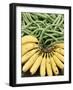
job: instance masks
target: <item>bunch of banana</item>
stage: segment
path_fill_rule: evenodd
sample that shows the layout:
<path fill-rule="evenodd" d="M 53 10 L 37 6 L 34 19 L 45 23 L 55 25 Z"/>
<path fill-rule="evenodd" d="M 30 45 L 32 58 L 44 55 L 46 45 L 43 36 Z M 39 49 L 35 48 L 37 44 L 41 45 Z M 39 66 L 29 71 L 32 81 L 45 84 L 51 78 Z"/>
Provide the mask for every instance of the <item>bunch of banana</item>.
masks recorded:
<path fill-rule="evenodd" d="M 23 37 L 22 38 L 22 55 L 21 53 L 22 57 L 22 70 L 23 72 L 27 72 L 29 70 L 31 74 L 31 75 L 35 74 L 38 69 L 40 68 L 39 73 L 40 71 L 40 76 L 47 76 L 45 75 L 49 76 L 52 76 L 59 75 L 59 71 L 60 69 L 63 70 L 64 68 L 64 43 L 59 43 L 54 45 L 51 51 L 46 50 L 48 51 L 47 52 L 40 50 L 37 38 L 36 38 L 33 36 L 28 35 Z"/>
<path fill-rule="evenodd" d="M 21 54 L 22 56 L 27 53 L 27 52 L 36 48 L 38 48 L 38 45 L 35 43 L 39 43 L 38 42 L 37 38 L 36 38 L 32 36 L 29 35 L 22 37 L 22 47 Z"/>

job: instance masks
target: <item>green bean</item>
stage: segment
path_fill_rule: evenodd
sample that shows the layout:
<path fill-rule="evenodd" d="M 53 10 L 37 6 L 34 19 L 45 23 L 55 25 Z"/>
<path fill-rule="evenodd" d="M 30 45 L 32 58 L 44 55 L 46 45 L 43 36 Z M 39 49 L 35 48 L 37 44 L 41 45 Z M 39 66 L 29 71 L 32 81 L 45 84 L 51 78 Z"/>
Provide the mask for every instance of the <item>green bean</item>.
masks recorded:
<path fill-rule="evenodd" d="M 63 18 L 59 24 L 60 27 L 61 25 L 64 21 L 64 20 Z"/>
<path fill-rule="evenodd" d="M 53 40 L 57 41 L 57 39 L 52 35 L 46 33 L 44 34 L 52 38 Z"/>
<path fill-rule="evenodd" d="M 36 36 L 37 38 L 40 37 L 41 32 L 39 32 Z"/>
<path fill-rule="evenodd" d="M 54 29 L 52 28 L 58 25 L 56 24 L 48 24 L 45 29 L 51 29 L 49 28 Z"/>
<path fill-rule="evenodd" d="M 44 29 L 43 29 L 39 38 L 39 42 L 41 42 L 43 35 L 45 31 Z"/>
<path fill-rule="evenodd" d="M 42 37 L 43 39 L 49 37 L 45 35 Z"/>
<path fill-rule="evenodd" d="M 25 13 L 27 17 L 30 22 L 34 22 L 32 18 L 31 17 L 30 13 Z"/>
<path fill-rule="evenodd" d="M 31 18 L 32 16 L 33 20 L 36 20 L 34 21 L 38 20 L 38 17 L 32 13 L 31 14 Z"/>
<path fill-rule="evenodd" d="M 27 23 L 29 24 L 24 27 L 27 28 L 31 26 L 34 27 L 39 28 L 39 25 L 34 22 L 30 22 L 32 23 Z M 35 24 L 35 26 L 32 25 Z"/>
<path fill-rule="evenodd" d="M 56 30 L 56 28 L 57 28 L 59 23 L 61 19 L 61 14 L 58 19 L 56 24 L 58 25 L 56 26 L 55 26 L 54 30 Z"/>
<path fill-rule="evenodd" d="M 46 19 L 50 19 L 53 23 L 54 20 L 53 17 L 52 19 L 50 15 L 45 13 L 44 15 L 48 18 Z"/>
<path fill-rule="evenodd" d="M 23 29 L 20 31 L 25 32 L 31 33 L 32 32 L 28 29 Z"/>
<path fill-rule="evenodd" d="M 64 32 L 63 28 L 59 27 L 60 30 L 63 34 Z"/>
<path fill-rule="evenodd" d="M 41 23 L 44 27 L 45 25 L 43 21 L 42 21 L 37 20 L 37 21 L 34 22 L 39 23 Z"/>
<path fill-rule="evenodd" d="M 37 27 L 33 27 L 31 26 L 27 28 L 32 31 L 36 29 L 37 29 Z"/>
<path fill-rule="evenodd" d="M 48 45 L 48 48 L 54 45 L 56 42 L 52 42 L 52 43 Z"/>
<path fill-rule="evenodd" d="M 36 15 L 44 19 L 47 17 L 45 16 L 41 13 L 35 13 Z"/>
<path fill-rule="evenodd" d="M 30 34 L 28 31 L 24 30 L 24 33 L 28 35 Z"/>
<path fill-rule="evenodd" d="M 53 23 L 54 24 L 56 24 L 58 20 L 61 16 L 62 15 L 58 15 L 58 16 Z"/>
<path fill-rule="evenodd" d="M 58 25 L 62 17 L 63 16 L 59 15 L 59 18 L 57 22 L 55 23 Z"/>
<path fill-rule="evenodd" d="M 64 40 L 64 37 L 59 37 L 56 39 L 60 40 Z"/>
<path fill-rule="evenodd" d="M 56 15 L 54 14 L 49 15 L 54 19 L 56 18 Z"/>
<path fill-rule="evenodd" d="M 48 30 L 45 31 L 49 33 L 51 32 L 52 33 L 61 34 L 62 36 L 63 33 L 58 31 Z"/>
<path fill-rule="evenodd" d="M 26 24 L 30 23 L 29 22 L 29 20 L 28 20 L 26 15 L 24 13 L 23 17 Z"/>
<path fill-rule="evenodd" d="M 39 29 L 35 29 L 34 32 L 33 30 L 31 34 L 35 34 L 33 33 L 37 32 L 41 30 L 42 32 L 42 29 L 41 28 L 37 28 Z"/>
<path fill-rule="evenodd" d="M 52 41 L 52 39 L 48 39 L 43 43 L 45 44 L 50 41 Z"/>

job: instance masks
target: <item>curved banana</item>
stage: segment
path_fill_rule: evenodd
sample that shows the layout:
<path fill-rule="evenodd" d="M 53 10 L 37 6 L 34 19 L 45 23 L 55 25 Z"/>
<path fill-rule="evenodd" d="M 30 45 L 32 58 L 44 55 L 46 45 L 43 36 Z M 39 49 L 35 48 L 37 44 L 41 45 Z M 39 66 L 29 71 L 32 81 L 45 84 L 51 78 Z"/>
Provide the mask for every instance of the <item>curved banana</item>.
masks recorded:
<path fill-rule="evenodd" d="M 38 57 L 39 52 L 36 53 L 27 61 L 23 67 L 23 72 L 29 71 L 28 70 L 34 63 L 37 59 Z"/>
<path fill-rule="evenodd" d="M 34 43 L 30 43 L 22 45 L 22 52 L 21 50 L 22 53 L 21 54 L 22 56 L 30 50 L 31 50 L 38 47 L 38 45 Z"/>
<path fill-rule="evenodd" d="M 57 44 L 54 46 L 64 49 L 64 43 L 59 43 L 61 44 Z"/>
<path fill-rule="evenodd" d="M 64 68 L 64 64 L 55 56 L 57 55 L 53 55 L 53 58 L 57 66 L 61 69 L 63 69 Z"/>
<path fill-rule="evenodd" d="M 21 60 L 22 64 L 25 62 L 33 55 L 38 51 L 38 49 L 34 49 L 28 52 L 22 56 L 22 62 Z"/>
<path fill-rule="evenodd" d="M 52 68 L 53 71 L 55 75 L 58 75 L 59 73 L 59 71 L 54 61 L 52 56 L 51 55 L 50 60 Z"/>
<path fill-rule="evenodd" d="M 45 76 L 46 72 L 46 59 L 45 54 L 44 56 L 41 63 L 40 68 L 40 76 Z"/>
<path fill-rule="evenodd" d="M 64 55 L 64 49 L 60 48 L 56 48 L 55 51 L 63 55 Z"/>
<path fill-rule="evenodd" d="M 58 59 L 64 63 L 64 56 L 63 56 L 57 52 L 54 52 L 54 53 L 57 57 Z"/>
<path fill-rule="evenodd" d="M 32 75 L 35 74 L 41 63 L 42 59 L 42 55 L 40 55 L 35 62 L 31 68 L 30 71 Z"/>
<path fill-rule="evenodd" d="M 34 43 L 38 43 L 38 41 L 36 37 L 29 35 L 25 35 L 27 36 L 22 37 L 22 44 L 34 42 Z"/>
<path fill-rule="evenodd" d="M 47 74 L 48 76 L 52 76 L 53 74 L 51 65 L 49 57 L 47 55 L 47 57 L 46 61 L 47 59 L 46 64 Z"/>

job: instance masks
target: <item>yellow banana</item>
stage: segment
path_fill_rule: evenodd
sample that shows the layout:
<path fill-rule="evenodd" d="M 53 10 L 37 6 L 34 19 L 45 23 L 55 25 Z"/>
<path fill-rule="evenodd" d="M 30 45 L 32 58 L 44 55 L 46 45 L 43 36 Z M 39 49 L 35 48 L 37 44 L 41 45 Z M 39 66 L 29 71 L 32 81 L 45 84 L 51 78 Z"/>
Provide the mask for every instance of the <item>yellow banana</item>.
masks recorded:
<path fill-rule="evenodd" d="M 51 55 L 50 60 L 52 68 L 54 74 L 57 75 L 59 74 L 59 71 L 54 61 L 52 56 Z"/>
<path fill-rule="evenodd" d="M 22 44 L 34 42 L 35 43 L 39 42 L 38 41 L 36 37 L 29 35 L 25 35 L 27 36 L 22 37 Z"/>
<path fill-rule="evenodd" d="M 38 49 L 34 49 L 30 51 L 25 54 L 24 55 L 23 57 L 22 55 L 22 64 L 25 62 L 33 55 L 38 51 Z"/>
<path fill-rule="evenodd" d="M 64 56 L 63 56 L 57 52 L 54 52 L 54 53 L 57 57 L 58 59 L 64 63 Z"/>
<path fill-rule="evenodd" d="M 38 45 L 34 43 L 30 43 L 22 45 L 22 54 L 21 52 L 22 56 L 30 50 L 34 49 L 34 48 L 38 47 Z"/>
<path fill-rule="evenodd" d="M 60 48 L 56 48 L 55 51 L 63 55 L 64 55 L 64 49 Z"/>
<path fill-rule="evenodd" d="M 35 74 L 41 63 L 42 59 L 42 55 L 40 55 L 35 62 L 31 68 L 30 71 L 32 75 Z"/>
<path fill-rule="evenodd" d="M 45 76 L 46 72 L 46 59 L 45 54 L 44 56 L 41 63 L 40 68 L 40 74 L 41 76 Z"/>
<path fill-rule="evenodd" d="M 49 57 L 47 55 L 47 57 L 46 61 L 47 59 L 46 64 L 47 74 L 48 76 L 52 76 L 53 74 L 51 65 Z"/>
<path fill-rule="evenodd" d="M 59 44 L 54 45 L 60 48 L 63 48 L 64 50 L 64 43 L 61 43 Z"/>
<path fill-rule="evenodd" d="M 38 57 L 39 52 L 35 53 L 24 65 L 23 68 L 23 72 L 25 72 L 29 70 L 27 69 L 31 69 L 30 68 L 34 63 L 36 61 Z"/>
<path fill-rule="evenodd" d="M 65 68 L 64 67 L 64 64 L 54 55 L 53 54 L 53 58 L 57 66 L 61 69 Z"/>

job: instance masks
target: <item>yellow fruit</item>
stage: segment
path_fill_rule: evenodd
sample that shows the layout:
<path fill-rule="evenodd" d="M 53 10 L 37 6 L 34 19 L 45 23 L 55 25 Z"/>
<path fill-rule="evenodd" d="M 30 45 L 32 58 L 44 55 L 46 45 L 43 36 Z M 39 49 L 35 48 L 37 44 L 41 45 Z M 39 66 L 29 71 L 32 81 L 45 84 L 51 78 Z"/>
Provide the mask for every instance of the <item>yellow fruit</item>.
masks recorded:
<path fill-rule="evenodd" d="M 30 43 L 22 45 L 22 54 L 21 52 L 22 56 L 29 51 L 33 49 L 38 47 L 38 45 L 34 43 Z"/>
<path fill-rule="evenodd" d="M 59 44 L 54 45 L 60 48 L 63 48 L 64 50 L 64 43 L 61 43 Z"/>
<path fill-rule="evenodd" d="M 59 74 L 59 71 L 54 61 L 52 56 L 51 55 L 50 60 L 52 68 L 52 70 L 56 76 L 57 75 Z"/>
<path fill-rule="evenodd" d="M 64 63 L 64 56 L 63 56 L 57 52 L 54 52 L 54 53 L 57 57 L 58 59 Z"/>
<path fill-rule="evenodd" d="M 64 67 L 64 64 L 54 55 L 53 54 L 53 58 L 57 66 L 61 69 L 65 68 Z"/>
<path fill-rule="evenodd" d="M 36 37 L 29 35 L 25 35 L 27 36 L 23 36 L 22 39 L 22 44 L 34 42 L 34 43 L 38 43 L 38 41 Z"/>
<path fill-rule="evenodd" d="M 35 74 L 41 63 L 42 59 L 42 55 L 40 55 L 35 62 L 30 70 L 31 74 Z"/>
<path fill-rule="evenodd" d="M 56 48 L 55 51 L 63 55 L 64 55 L 64 49 L 60 48 Z"/>
<path fill-rule="evenodd" d="M 45 76 L 46 72 L 46 57 L 44 56 L 41 63 L 40 68 L 40 76 Z"/>
<path fill-rule="evenodd" d="M 29 71 L 27 70 L 31 68 L 31 67 L 37 59 L 38 57 L 39 52 L 35 53 L 24 65 L 23 68 L 23 72 Z"/>
<path fill-rule="evenodd" d="M 27 61 L 30 57 L 38 51 L 38 49 L 34 49 L 28 52 L 22 56 L 22 64 Z"/>
<path fill-rule="evenodd" d="M 47 55 L 47 57 L 46 61 L 47 59 L 46 64 L 47 74 L 48 76 L 52 76 L 53 74 L 51 65 L 49 57 Z"/>

